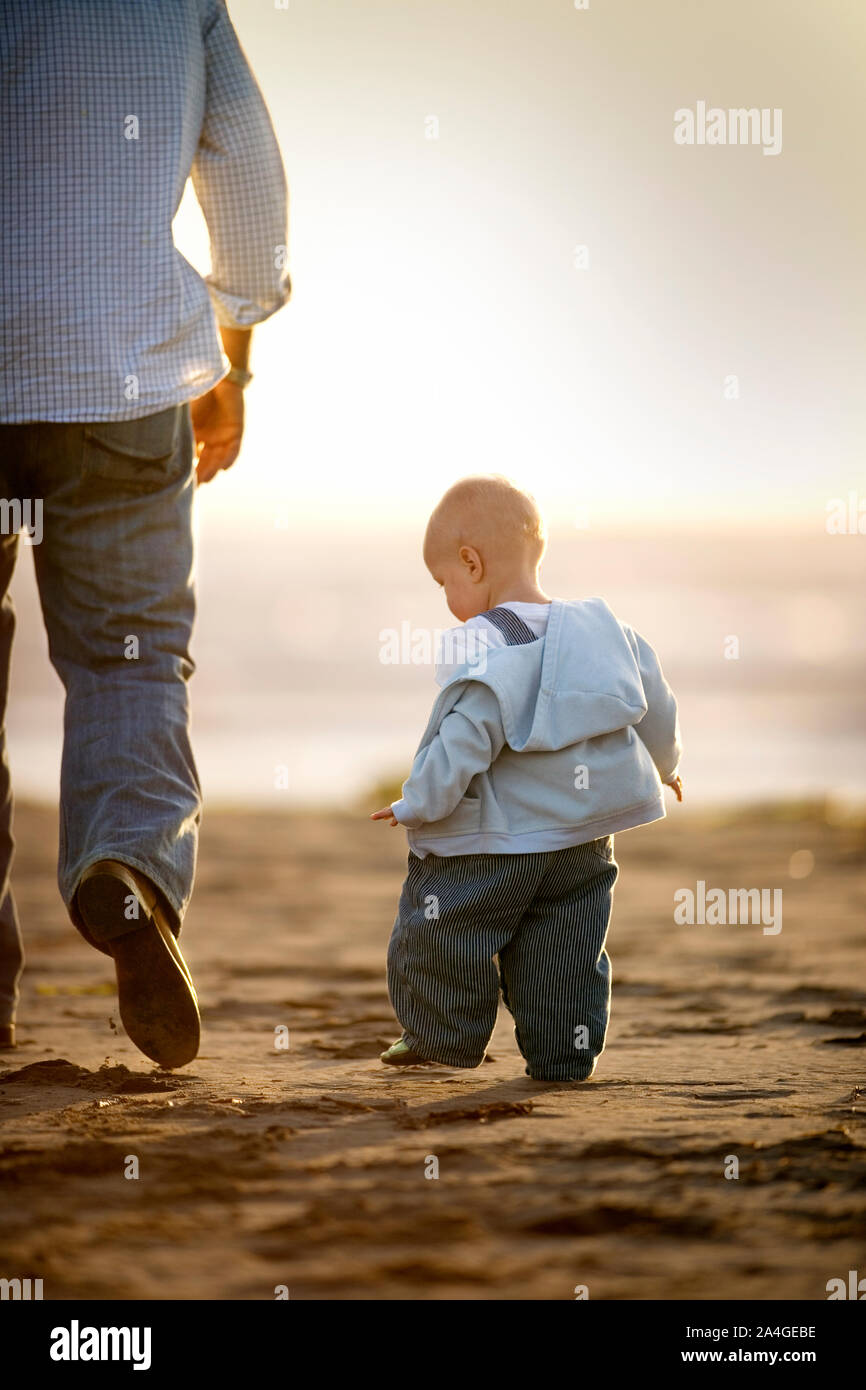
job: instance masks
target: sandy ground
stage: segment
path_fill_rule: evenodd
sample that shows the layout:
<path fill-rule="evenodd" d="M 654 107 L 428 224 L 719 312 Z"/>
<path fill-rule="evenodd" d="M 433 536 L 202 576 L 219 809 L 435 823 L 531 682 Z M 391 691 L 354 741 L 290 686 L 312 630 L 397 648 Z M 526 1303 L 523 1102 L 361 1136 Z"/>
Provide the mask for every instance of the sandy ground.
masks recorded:
<path fill-rule="evenodd" d="M 38 807 L 18 808 L 16 889 L 29 951 L 16 1051 L 0 1054 L 2 1275 L 42 1277 L 45 1298 L 270 1299 L 282 1284 L 298 1299 L 572 1299 L 579 1284 L 595 1299 L 824 1299 L 827 1280 L 864 1266 L 864 1104 L 866 1024 L 862 936 L 866 891 L 864 827 L 829 825 L 818 811 L 699 818 L 682 806 L 660 824 L 616 837 L 620 867 L 611 935 L 615 997 L 608 1045 L 592 1083 L 567 1089 L 528 1081 L 504 1010 L 491 1045 L 492 1059 L 474 1071 L 386 1071 L 376 1054 L 398 1035 L 387 1000 L 383 962 L 405 860 L 403 833 L 353 818 L 207 813 L 197 893 L 182 937 L 202 1001 L 205 1033 L 200 1059 L 179 1074 L 157 1073 L 118 1029 L 111 962 L 86 946 L 66 922 L 54 885 L 55 815 Z M 783 887 L 783 930 L 775 937 L 757 926 L 676 926 L 672 894 L 699 879 L 714 887 Z M 790 855 L 806 848 L 816 857 L 811 875 L 789 878 Z M 729 1154 L 739 1159 L 739 1179 L 723 1176 Z M 287 1052 L 273 1045 L 280 1026 L 290 1031 Z M 138 1158 L 139 1178 L 124 1177 L 130 1154 Z"/>

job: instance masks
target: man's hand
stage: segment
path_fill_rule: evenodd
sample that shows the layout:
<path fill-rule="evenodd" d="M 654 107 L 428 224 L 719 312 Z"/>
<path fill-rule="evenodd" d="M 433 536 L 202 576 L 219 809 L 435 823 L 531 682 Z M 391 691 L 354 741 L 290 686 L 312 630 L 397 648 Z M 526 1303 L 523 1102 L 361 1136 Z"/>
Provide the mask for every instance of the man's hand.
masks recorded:
<path fill-rule="evenodd" d="M 670 781 L 664 783 L 664 785 L 671 787 L 675 792 L 678 802 L 682 802 L 683 797 L 682 792 L 682 782 L 681 777 L 678 775 Z"/>
<path fill-rule="evenodd" d="M 191 418 L 194 432 L 197 461 L 196 473 L 198 484 L 209 482 L 219 471 L 230 468 L 239 454 L 244 424 L 244 404 L 242 387 L 222 380 L 204 395 L 191 402 Z"/>
<path fill-rule="evenodd" d="M 390 805 L 374 813 L 371 813 L 370 819 L 375 820 L 389 820 L 392 827 L 398 826 L 400 823 L 394 815 Z"/>

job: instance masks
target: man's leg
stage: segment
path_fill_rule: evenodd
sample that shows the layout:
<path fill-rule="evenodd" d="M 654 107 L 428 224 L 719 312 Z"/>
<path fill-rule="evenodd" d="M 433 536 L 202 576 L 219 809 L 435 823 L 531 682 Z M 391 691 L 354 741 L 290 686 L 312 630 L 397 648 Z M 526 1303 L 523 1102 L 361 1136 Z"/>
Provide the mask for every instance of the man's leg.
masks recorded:
<path fill-rule="evenodd" d="M 198 1016 L 192 984 L 175 940 L 192 892 L 200 814 L 200 790 L 189 739 L 188 680 L 194 668 L 189 649 L 194 616 L 192 516 L 193 446 L 188 407 L 184 405 L 136 421 L 40 425 L 34 484 L 44 499 L 43 541 L 33 552 L 51 659 L 66 689 L 58 877 L 63 900 L 82 935 L 116 959 L 121 1018 L 134 1042 L 153 1059 L 172 1066 L 192 1059 L 198 1046 Z"/>
<path fill-rule="evenodd" d="M 408 1047 L 422 1058 L 449 1066 L 474 1067 L 481 1063 L 496 1020 L 499 997 L 499 976 L 493 958 L 514 931 L 537 884 L 543 856 L 528 855 L 410 856 L 409 866 L 388 951 L 388 980 L 390 997 Z"/>
<path fill-rule="evenodd" d="M 163 896 L 178 929 L 192 892 L 200 814 L 200 789 L 189 738 L 188 680 L 194 668 L 189 649 L 194 616 L 192 510 L 194 488 L 192 436 L 187 406 L 140 420 L 93 425 L 41 424 L 37 465 L 44 503 L 44 538 L 33 552 L 51 659 L 66 689 L 58 877 L 61 893 L 74 918 L 74 896 L 83 872 L 98 860 L 117 860 L 143 872 Z"/>
<path fill-rule="evenodd" d="M 609 1016 L 611 976 L 610 963 L 605 947 L 618 868 L 613 857 L 612 836 L 548 854 L 548 866 L 537 893 L 509 943 L 500 952 L 499 961 L 504 1000 L 515 1018 L 515 1035 L 521 1052 L 527 1060 L 526 1074 L 538 1080 L 586 1080 L 591 1075 L 604 1046 Z"/>
<path fill-rule="evenodd" d="M 10 882 L 14 845 L 12 830 L 13 805 L 10 774 L 6 746 L 5 719 L 8 691 L 10 662 L 15 622 L 14 608 L 8 590 L 14 568 L 18 543 L 18 535 L 0 535 L 0 1046 L 12 1046 L 20 979 L 24 962 L 22 938 Z M 5 475 L 0 484 L 5 490 L 9 484 Z"/>

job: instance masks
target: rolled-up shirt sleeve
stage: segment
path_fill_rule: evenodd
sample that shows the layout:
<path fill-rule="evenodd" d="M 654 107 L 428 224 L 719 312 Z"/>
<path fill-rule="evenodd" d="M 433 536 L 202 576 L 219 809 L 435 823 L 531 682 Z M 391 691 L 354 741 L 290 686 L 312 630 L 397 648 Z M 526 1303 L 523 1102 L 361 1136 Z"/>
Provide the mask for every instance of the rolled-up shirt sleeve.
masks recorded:
<path fill-rule="evenodd" d="M 288 301 L 292 289 L 287 267 L 288 190 L 283 162 L 267 106 L 241 48 L 223 0 L 211 0 L 203 24 L 206 64 L 206 106 L 199 142 L 191 171 L 193 186 L 207 224 L 211 247 L 211 273 L 205 277 L 218 323 L 229 327 L 248 328 L 268 318 Z"/>

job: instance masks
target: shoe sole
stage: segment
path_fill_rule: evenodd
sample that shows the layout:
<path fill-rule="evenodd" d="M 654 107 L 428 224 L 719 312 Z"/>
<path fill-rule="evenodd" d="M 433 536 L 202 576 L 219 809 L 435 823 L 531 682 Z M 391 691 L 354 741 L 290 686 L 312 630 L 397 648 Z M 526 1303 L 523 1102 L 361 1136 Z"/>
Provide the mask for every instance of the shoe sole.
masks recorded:
<path fill-rule="evenodd" d="M 78 890 L 76 904 L 88 930 L 101 940 L 115 962 L 120 1016 L 130 1040 L 149 1058 L 168 1070 L 183 1066 L 195 1059 L 200 1045 L 200 1018 L 195 990 L 186 963 L 170 927 L 155 902 L 149 903 L 127 866 L 119 865 L 108 868 L 97 864 L 83 874 Z M 123 920 L 128 898 L 133 891 L 147 914 L 145 925 L 118 936 L 110 935 Z"/>

